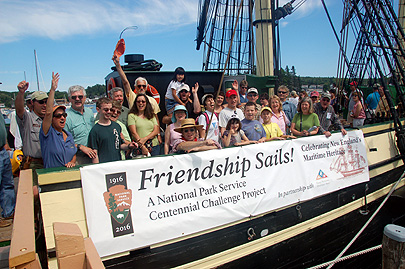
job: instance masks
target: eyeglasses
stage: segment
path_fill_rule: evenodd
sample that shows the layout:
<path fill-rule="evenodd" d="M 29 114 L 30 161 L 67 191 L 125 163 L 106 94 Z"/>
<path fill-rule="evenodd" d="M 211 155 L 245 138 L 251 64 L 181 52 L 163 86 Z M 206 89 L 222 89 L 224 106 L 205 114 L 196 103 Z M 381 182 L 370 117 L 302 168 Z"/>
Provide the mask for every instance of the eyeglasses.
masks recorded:
<path fill-rule="evenodd" d="M 146 85 L 137 85 L 138 88 L 146 88 Z"/>
<path fill-rule="evenodd" d="M 42 104 L 46 104 L 47 103 L 47 99 L 38 100 L 34 99 L 34 101 L 35 101 L 42 105 Z"/>
<path fill-rule="evenodd" d="M 121 111 L 117 109 L 111 109 L 111 112 L 114 113 L 121 114 Z"/>
<path fill-rule="evenodd" d="M 191 132 L 195 132 L 195 129 L 193 128 L 190 128 L 182 130 L 186 133 Z"/>
<path fill-rule="evenodd" d="M 247 89 L 249 87 L 243 86 L 240 87 L 243 89 Z"/>
<path fill-rule="evenodd" d="M 325 102 L 329 102 L 331 101 L 327 98 L 323 98 L 322 100 L 321 98 L 321 101 Z"/>
<path fill-rule="evenodd" d="M 146 101 L 144 100 L 137 100 L 137 103 L 146 103 Z"/>
<path fill-rule="evenodd" d="M 284 91 L 278 91 L 279 94 L 286 94 L 288 92 Z"/>
<path fill-rule="evenodd" d="M 62 117 L 62 115 L 65 119 L 67 117 L 67 113 L 65 111 L 64 113 L 54 114 L 53 117 L 58 119 Z"/>
<path fill-rule="evenodd" d="M 108 111 L 112 112 L 115 110 L 112 108 L 105 108 L 103 110 L 106 112 L 110 112 Z"/>
<path fill-rule="evenodd" d="M 249 94 L 246 96 L 251 97 L 256 97 L 258 95 L 256 94 Z"/>
<path fill-rule="evenodd" d="M 75 99 L 73 100 L 80 99 L 81 100 L 85 97 L 82 95 L 78 95 L 76 96 L 71 96 L 71 99 Z"/>

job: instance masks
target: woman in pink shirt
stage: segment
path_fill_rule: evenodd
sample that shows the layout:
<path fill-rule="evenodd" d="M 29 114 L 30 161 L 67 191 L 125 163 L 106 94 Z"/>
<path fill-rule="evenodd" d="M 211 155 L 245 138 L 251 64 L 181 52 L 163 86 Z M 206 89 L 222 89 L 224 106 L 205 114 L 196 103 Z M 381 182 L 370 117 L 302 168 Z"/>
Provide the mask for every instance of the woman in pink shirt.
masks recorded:
<path fill-rule="evenodd" d="M 271 122 L 276 123 L 277 123 L 284 135 L 288 134 L 287 133 L 288 126 L 290 123 L 284 112 L 282 110 L 282 103 L 280 99 L 277 95 L 273 95 L 275 96 L 270 97 L 269 101 L 272 112 Z"/>
<path fill-rule="evenodd" d="M 352 111 L 351 110 L 350 115 L 353 119 L 353 127 L 359 127 L 364 125 L 364 121 L 366 117 L 364 109 L 362 104 L 360 100 L 361 100 L 362 96 L 361 97 L 361 92 L 354 92 L 353 94 L 352 92 L 352 97 L 355 103 L 355 104 Z"/>

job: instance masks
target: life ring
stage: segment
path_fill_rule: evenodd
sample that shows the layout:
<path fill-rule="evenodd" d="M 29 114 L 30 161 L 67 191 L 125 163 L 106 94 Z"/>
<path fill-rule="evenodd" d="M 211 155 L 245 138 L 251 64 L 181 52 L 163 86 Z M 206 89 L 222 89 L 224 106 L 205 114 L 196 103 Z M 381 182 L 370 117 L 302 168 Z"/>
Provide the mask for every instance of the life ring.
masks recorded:
<path fill-rule="evenodd" d="M 159 93 L 156 89 L 156 88 L 149 84 L 148 85 L 146 91 L 147 92 L 155 99 L 158 105 L 159 105 L 160 101 L 160 95 Z M 134 92 L 136 94 L 137 94 L 137 90 L 135 87 Z"/>
<path fill-rule="evenodd" d="M 112 88 L 116 87 L 116 84 L 114 78 L 111 77 L 108 81 L 107 84 L 107 96 L 110 96 L 110 91 L 111 93 Z"/>

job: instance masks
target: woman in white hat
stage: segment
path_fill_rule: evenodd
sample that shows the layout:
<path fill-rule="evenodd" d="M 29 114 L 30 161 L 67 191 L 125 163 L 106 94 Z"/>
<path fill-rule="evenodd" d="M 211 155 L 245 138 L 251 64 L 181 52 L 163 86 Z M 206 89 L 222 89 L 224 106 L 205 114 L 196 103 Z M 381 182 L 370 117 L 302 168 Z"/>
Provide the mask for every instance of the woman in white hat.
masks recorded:
<path fill-rule="evenodd" d="M 173 122 L 166 128 L 165 132 L 165 136 L 164 153 L 166 155 L 174 152 L 172 151 L 173 145 L 176 140 L 181 138 L 181 133 L 175 131 L 174 129 L 180 127 L 181 127 L 181 121 L 184 119 L 188 118 L 188 113 L 186 107 L 182 105 L 176 105 L 174 109 L 171 121 Z"/>
<path fill-rule="evenodd" d="M 210 139 L 204 140 L 198 137 L 197 131 L 202 131 L 202 125 L 196 125 L 194 119 L 190 118 L 191 119 L 182 119 L 180 127 L 173 129 L 177 132 L 181 133 L 181 138 L 175 141 L 173 148 L 173 152 L 184 152 L 203 151 L 213 149 L 220 149 L 221 147 L 218 142 Z"/>

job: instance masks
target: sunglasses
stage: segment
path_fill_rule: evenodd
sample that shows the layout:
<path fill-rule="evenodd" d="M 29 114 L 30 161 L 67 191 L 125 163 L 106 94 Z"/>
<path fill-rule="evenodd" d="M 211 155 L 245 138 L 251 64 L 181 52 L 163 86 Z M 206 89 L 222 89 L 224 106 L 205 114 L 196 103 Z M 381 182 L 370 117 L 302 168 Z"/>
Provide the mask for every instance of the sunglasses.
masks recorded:
<path fill-rule="evenodd" d="M 65 111 L 64 113 L 54 114 L 53 117 L 58 119 L 62 117 L 62 115 L 65 119 L 67 117 L 67 113 Z"/>
<path fill-rule="evenodd" d="M 121 111 L 117 109 L 112 109 L 111 112 L 114 113 L 121 114 Z"/>
<path fill-rule="evenodd" d="M 46 104 L 47 103 L 47 99 L 38 100 L 34 99 L 34 101 L 35 101 L 42 105 L 42 104 Z"/>
<path fill-rule="evenodd" d="M 284 91 L 278 91 L 279 94 L 286 94 L 288 92 Z"/>
<path fill-rule="evenodd" d="M 75 96 L 71 96 L 71 99 L 75 100 L 80 99 L 81 100 L 85 97 L 82 95 L 79 95 Z"/>
<path fill-rule="evenodd" d="M 246 96 L 251 97 L 256 97 L 258 95 L 256 94 L 249 94 Z"/>
<path fill-rule="evenodd" d="M 241 86 L 242 89 L 247 89 L 247 87 L 245 86 Z"/>
<path fill-rule="evenodd" d="M 114 109 L 112 108 L 104 108 L 103 111 L 106 112 L 110 112 L 108 111 L 113 112 L 114 112 Z"/>
<path fill-rule="evenodd" d="M 138 88 L 146 88 L 146 85 L 137 85 Z"/>
<path fill-rule="evenodd" d="M 146 103 L 146 101 L 144 100 L 137 100 L 137 103 Z"/>
<path fill-rule="evenodd" d="M 186 133 L 193 132 L 195 132 L 195 129 L 193 128 L 190 128 L 182 130 Z"/>

